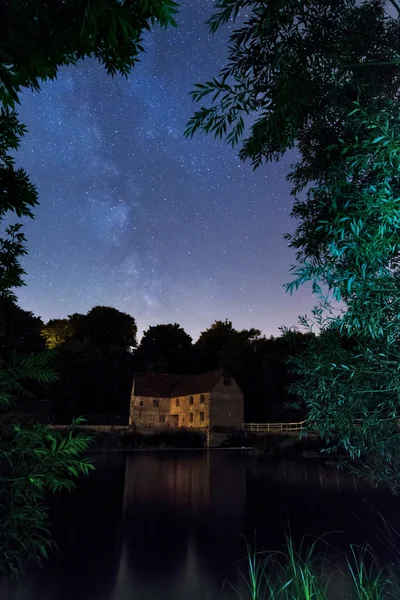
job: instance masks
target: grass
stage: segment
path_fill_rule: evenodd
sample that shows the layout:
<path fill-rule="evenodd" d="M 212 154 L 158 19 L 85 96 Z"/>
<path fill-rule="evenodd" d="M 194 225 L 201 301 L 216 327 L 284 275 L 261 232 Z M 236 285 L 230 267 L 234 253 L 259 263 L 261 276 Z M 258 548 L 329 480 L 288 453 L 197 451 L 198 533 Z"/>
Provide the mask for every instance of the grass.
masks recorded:
<path fill-rule="evenodd" d="M 353 546 L 350 547 L 350 557 L 347 557 L 347 571 L 354 587 L 355 597 L 358 600 L 379 600 L 390 597 L 395 598 L 395 594 L 391 592 L 394 585 L 393 579 L 387 568 L 379 567 L 377 560 L 369 546 L 365 545 L 361 547 Z"/>
<path fill-rule="evenodd" d="M 369 545 L 358 546 L 351 545 L 348 553 L 344 555 L 344 567 L 338 567 L 335 562 L 327 557 L 326 552 L 322 555 L 316 553 L 316 544 L 324 540 L 317 539 L 313 543 L 306 545 L 304 539 L 297 551 L 292 540 L 288 535 L 283 550 L 276 552 L 258 552 L 247 543 L 247 573 L 241 573 L 245 589 L 243 593 L 231 585 L 240 600 L 379 600 L 400 599 L 400 588 L 396 588 L 393 568 L 388 566 L 380 567 L 377 560 Z M 339 577 L 346 588 L 345 592 L 335 592 L 332 582 Z"/>

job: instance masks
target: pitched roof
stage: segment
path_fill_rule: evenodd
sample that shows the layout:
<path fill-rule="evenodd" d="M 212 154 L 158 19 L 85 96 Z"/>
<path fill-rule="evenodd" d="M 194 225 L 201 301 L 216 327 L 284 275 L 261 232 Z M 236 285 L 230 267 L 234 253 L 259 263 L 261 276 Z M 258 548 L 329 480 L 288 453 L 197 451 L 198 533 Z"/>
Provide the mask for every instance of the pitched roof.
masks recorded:
<path fill-rule="evenodd" d="M 182 379 L 185 376 L 177 375 L 154 373 L 149 372 L 147 373 L 141 373 L 139 372 L 134 374 L 134 393 L 136 396 L 153 397 L 170 397 L 171 392 Z"/>
<path fill-rule="evenodd" d="M 176 397 L 202 393 L 211 391 L 219 381 L 223 374 L 223 369 L 214 371 L 192 376 L 186 377 L 180 381 L 172 391 L 170 396 Z"/>
<path fill-rule="evenodd" d="M 223 369 L 192 376 L 166 374 L 152 373 L 135 373 L 134 378 L 134 392 L 135 396 L 153 397 L 176 397 L 209 392 L 215 387 L 223 373 Z"/>

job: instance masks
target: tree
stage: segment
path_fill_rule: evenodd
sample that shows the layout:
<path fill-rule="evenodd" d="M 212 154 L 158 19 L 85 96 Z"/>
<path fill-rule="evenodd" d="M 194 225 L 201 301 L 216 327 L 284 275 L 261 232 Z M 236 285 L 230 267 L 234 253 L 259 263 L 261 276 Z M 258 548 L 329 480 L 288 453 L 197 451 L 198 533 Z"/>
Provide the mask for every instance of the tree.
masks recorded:
<path fill-rule="evenodd" d="M 218 10 L 210 20 L 211 31 L 215 31 L 244 8 L 248 12 L 243 25 L 231 33 L 228 63 L 217 79 L 196 86 L 193 97 L 198 101 L 213 93 L 211 107 L 202 107 L 189 122 L 186 133 L 192 136 L 197 129 L 224 138 L 231 144 L 241 144 L 239 155 L 257 167 L 264 161 L 277 160 L 290 148 L 297 147 L 301 158 L 289 174 L 295 201 L 292 215 L 300 222 L 294 234 L 288 237 L 291 246 L 297 250 L 297 264 L 293 266 L 294 279 L 288 286 L 289 292 L 309 280 L 321 303 L 314 311 L 314 319 L 321 331 L 304 355 L 295 360 L 295 370 L 301 377 L 295 388 L 309 409 L 309 418 L 335 451 L 344 449 L 351 460 L 346 462 L 357 472 L 378 481 L 390 481 L 395 488 L 400 482 L 400 451 L 397 421 L 400 395 L 399 360 L 399 280 L 393 267 L 400 250 L 399 223 L 399 139 L 398 96 L 400 80 L 400 22 L 398 5 L 393 1 L 394 16 L 386 12 L 384 2 L 368 0 L 358 3 L 348 0 L 323 1 L 319 0 L 268 2 L 244 0 L 219 0 L 216 5 Z M 331 307 L 331 298 L 344 302 L 345 310 L 336 314 Z M 249 119 L 252 123 L 246 138 L 242 140 Z M 305 318 L 303 325 L 313 324 Z M 306 190 L 305 199 L 298 195 Z"/>
<path fill-rule="evenodd" d="M 131 316 L 111 307 L 97 306 L 88 311 L 87 315 L 73 315 L 69 318 L 75 330 L 74 334 L 74 338 L 81 341 L 86 341 L 95 346 L 105 348 L 114 346 L 129 350 L 134 348 L 137 344 L 136 336 L 137 330 L 135 319 Z"/>
<path fill-rule="evenodd" d="M 298 400 L 297 396 L 290 396 L 287 389 L 293 378 L 289 374 L 286 360 L 291 356 L 297 355 L 307 342 L 307 336 L 299 332 L 291 332 L 290 340 L 287 336 L 265 338 L 259 330 L 252 328 L 248 330 L 236 330 L 233 326 L 232 322 L 227 319 L 223 321 L 217 321 L 209 328 L 202 332 L 194 347 L 196 371 L 212 370 L 220 368 L 226 369 L 236 380 L 244 393 L 245 405 L 245 420 L 249 422 L 283 421 L 293 419 L 300 419 L 302 413 L 288 408 L 288 404 Z"/>
<path fill-rule="evenodd" d="M 253 348 L 252 343 L 261 337 L 261 331 L 256 329 L 244 330 L 239 331 L 234 328 L 232 322 L 227 319 L 224 321 L 215 321 L 211 327 L 202 332 L 195 345 L 195 350 L 198 362 L 203 370 L 223 368 L 231 372 L 233 369 L 237 370 L 238 366 L 245 361 L 244 354 L 253 354 Z"/>
<path fill-rule="evenodd" d="M 143 51 L 141 40 L 143 31 L 149 30 L 156 21 L 161 27 L 176 25 L 174 20 L 177 4 L 172 0 L 149 0 L 145 2 L 134 2 L 130 0 L 95 0 L 89 4 L 84 0 L 66 0 L 62 2 L 43 3 L 37 0 L 28 0 L 22 4 L 19 0 L 7 0 L 0 6 L 0 34 L 1 94 L 0 99 L 4 107 L 18 103 L 19 92 L 25 87 L 38 91 L 42 80 L 56 79 L 58 67 L 72 64 L 87 57 L 93 57 L 103 64 L 108 75 L 114 76 L 119 73 L 127 77 L 139 59 L 139 54 Z"/>
<path fill-rule="evenodd" d="M 2 320 L 1 327 L 3 334 L 0 340 L 1 344 L 1 353 L 4 358 L 10 356 L 12 352 L 22 353 L 31 352 L 42 352 L 45 348 L 45 341 L 41 333 L 43 327 L 43 323 L 40 317 L 36 317 L 31 311 L 27 311 L 18 306 L 15 301 L 8 297 L 0 297 L 0 313 Z"/>
<path fill-rule="evenodd" d="M 52 419 L 64 424 L 77 414 L 82 414 L 91 422 L 102 423 L 117 422 L 127 416 L 128 402 L 133 374 L 133 359 L 132 350 L 137 344 L 136 338 L 137 326 L 133 317 L 112 307 L 95 306 L 85 314 L 76 313 L 65 319 L 53 319 L 43 329 L 47 347 L 56 349 L 54 365 L 59 375 L 58 381 L 51 385 L 48 394 L 47 410 Z"/>
<path fill-rule="evenodd" d="M 187 373 L 190 368 L 190 362 L 192 354 L 192 338 L 176 323 L 174 324 L 162 324 L 154 326 L 150 326 L 144 333 L 139 346 L 135 354 L 135 370 L 150 371 L 168 373 Z"/>
<path fill-rule="evenodd" d="M 255 341 L 254 348 L 252 377 L 248 379 L 246 399 L 246 405 L 250 399 L 251 403 L 248 408 L 250 421 L 273 421 L 277 422 L 286 421 L 297 421 L 304 420 L 308 414 L 305 406 L 299 402 L 300 398 L 294 388 L 295 383 L 298 378 L 291 370 L 288 363 L 303 352 L 308 347 L 310 340 L 314 335 L 291 329 L 281 328 L 282 336 L 266 338 L 262 337 Z"/>
<path fill-rule="evenodd" d="M 48 392 L 47 410 L 52 421 L 63 424 L 67 423 L 77 414 L 84 416 L 89 423 L 104 424 L 110 424 L 126 423 L 128 419 L 129 405 L 129 399 L 132 385 L 134 366 L 132 353 L 121 347 L 115 346 L 103 347 L 71 339 L 57 348 L 54 365 L 59 375 L 58 380 L 51 385 Z"/>
<path fill-rule="evenodd" d="M 58 67 L 73 64 L 86 57 L 94 57 L 104 65 L 108 74 L 129 74 L 141 51 L 141 34 L 156 22 L 163 26 L 174 25 L 175 3 L 171 0 L 150 0 L 146 2 L 134 2 L 130 0 L 68 0 L 57 2 L 5 0 L 0 7 L 0 220 L 10 219 L 10 213 L 33 218 L 33 208 L 38 204 L 37 191 L 23 168 L 16 169 L 12 153 L 16 151 L 26 130 L 14 109 L 19 100 L 19 93 L 24 88 L 39 90 L 41 81 L 56 78 Z M 51 542 L 47 528 L 48 520 L 43 501 L 47 492 L 74 486 L 71 476 L 89 472 L 90 462 L 80 457 L 90 441 L 87 435 L 70 430 L 66 438 L 42 425 L 36 425 L 29 429 L 17 426 L 1 432 L 0 461 L 2 476 L 0 488 L 0 566 L 4 572 L 18 573 L 26 556 L 38 560 L 47 555 Z M 51 353 L 45 352 L 39 354 L 0 356 L 0 405 L 9 406 L 22 380 L 29 377 L 40 383 L 54 381 L 55 375 L 50 365 Z M 0 240 L 0 297 L 15 299 L 14 289 L 23 285 L 23 270 L 19 261 L 26 252 L 25 239 L 20 223 L 7 226 Z M 0 335 L 3 339 L 8 326 L 4 311 L 0 316 Z"/>
<path fill-rule="evenodd" d="M 47 347 L 51 349 L 56 348 L 62 344 L 63 344 L 73 337 L 75 329 L 71 319 L 67 318 L 68 319 L 51 319 L 42 328 L 42 334 Z"/>
<path fill-rule="evenodd" d="M 55 348 L 71 340 L 83 342 L 97 347 L 108 348 L 115 346 L 127 350 L 133 349 L 137 344 L 137 326 L 134 317 L 111 307 L 97 306 L 89 310 L 86 315 L 75 313 L 66 319 L 52 319 L 43 327 L 42 332 L 48 348 Z"/>

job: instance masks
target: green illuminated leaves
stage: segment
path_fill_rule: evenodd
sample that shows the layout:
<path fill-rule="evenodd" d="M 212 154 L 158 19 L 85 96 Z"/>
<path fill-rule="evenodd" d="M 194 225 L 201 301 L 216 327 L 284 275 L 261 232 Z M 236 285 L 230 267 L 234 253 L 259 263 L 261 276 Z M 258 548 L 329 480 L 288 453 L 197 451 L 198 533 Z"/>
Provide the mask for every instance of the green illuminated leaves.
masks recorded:
<path fill-rule="evenodd" d="M 347 0 L 328 3 L 317 0 L 265 2 L 261 0 L 217 0 L 215 13 L 209 23 L 212 32 L 244 15 L 240 25 L 231 33 L 228 60 L 218 77 L 196 87 L 191 97 L 197 102 L 209 102 L 197 111 L 187 125 L 186 136 L 202 130 L 239 146 L 239 157 L 257 167 L 265 161 L 277 160 L 295 145 L 299 158 L 288 177 L 295 199 L 292 215 L 297 221 L 296 231 L 285 236 L 296 253 L 296 262 L 291 269 L 293 278 L 286 288 L 290 294 L 308 281 L 320 302 L 311 319 L 301 322 L 318 328 L 321 334 L 303 357 L 296 357 L 295 368 L 300 377 L 294 391 L 306 404 L 310 418 L 333 451 L 344 448 L 352 460 L 358 460 L 357 472 L 387 482 L 391 473 L 393 487 L 400 486 L 400 448 L 397 419 L 400 415 L 400 169 L 400 122 L 398 92 L 400 69 L 400 16 L 387 16 L 383 3 L 367 0 L 357 3 Z M 331 300 L 342 304 L 332 309 Z M 251 124 L 247 134 L 244 125 Z"/>
<path fill-rule="evenodd" d="M 176 26 L 177 3 L 172 0 L 66 0 L 55 2 L 11 0 L 1 4 L 0 13 L 1 40 L 0 45 L 0 221 L 12 213 L 18 217 L 33 217 L 33 209 L 38 203 L 37 191 L 24 170 L 15 167 L 14 154 L 26 129 L 19 121 L 14 108 L 19 102 L 19 95 L 25 89 L 39 91 L 42 82 L 56 79 L 59 67 L 73 64 L 86 57 L 95 58 L 101 62 L 108 74 L 128 76 L 143 51 L 141 40 L 143 32 L 157 24 L 162 27 Z M 17 426 L 13 428 L 1 427 L 0 454 L 1 483 L 0 488 L 0 571 L 17 575 L 26 557 L 41 561 L 54 546 L 47 528 L 48 518 L 43 502 L 46 492 L 73 488 L 75 479 L 82 473 L 87 475 L 93 467 L 87 460 L 80 457 L 87 449 L 91 437 L 75 429 L 83 422 L 77 419 L 65 436 L 41 425 L 25 428 Z M 4 356 L 2 342 L 7 335 L 7 324 L 1 302 L 5 297 L 15 300 L 15 289 L 22 286 L 24 273 L 20 261 L 27 251 L 22 226 L 18 223 L 7 226 L 0 240 L 0 407 L 7 408 L 21 393 L 27 393 L 25 382 L 29 379 L 45 385 L 57 378 L 51 366 L 52 353 Z"/>

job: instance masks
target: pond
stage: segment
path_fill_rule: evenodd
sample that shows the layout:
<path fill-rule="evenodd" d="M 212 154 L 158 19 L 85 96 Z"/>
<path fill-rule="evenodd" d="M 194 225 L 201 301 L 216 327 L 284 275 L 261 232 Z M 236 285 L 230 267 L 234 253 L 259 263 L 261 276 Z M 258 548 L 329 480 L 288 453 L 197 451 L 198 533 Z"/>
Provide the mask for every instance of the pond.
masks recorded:
<path fill-rule="evenodd" d="M 325 535 L 333 549 L 347 548 L 350 542 L 360 544 L 367 540 L 382 553 L 386 552 L 378 540 L 384 533 L 378 511 L 397 529 L 399 500 L 384 490 L 376 490 L 346 474 L 329 467 L 319 460 L 284 460 L 256 459 L 245 452 L 215 451 L 186 451 L 102 452 L 94 455 L 97 471 L 89 479 L 82 478 L 75 493 L 57 496 L 52 507 L 53 532 L 60 550 L 40 569 L 33 566 L 20 584 L 2 582 L 0 598 L 27 600 L 206 600 L 238 598 L 228 581 L 239 590 L 242 581 L 239 572 L 245 570 L 246 539 L 262 550 L 279 549 L 288 530 L 298 543 L 304 535 L 317 536 Z"/>

